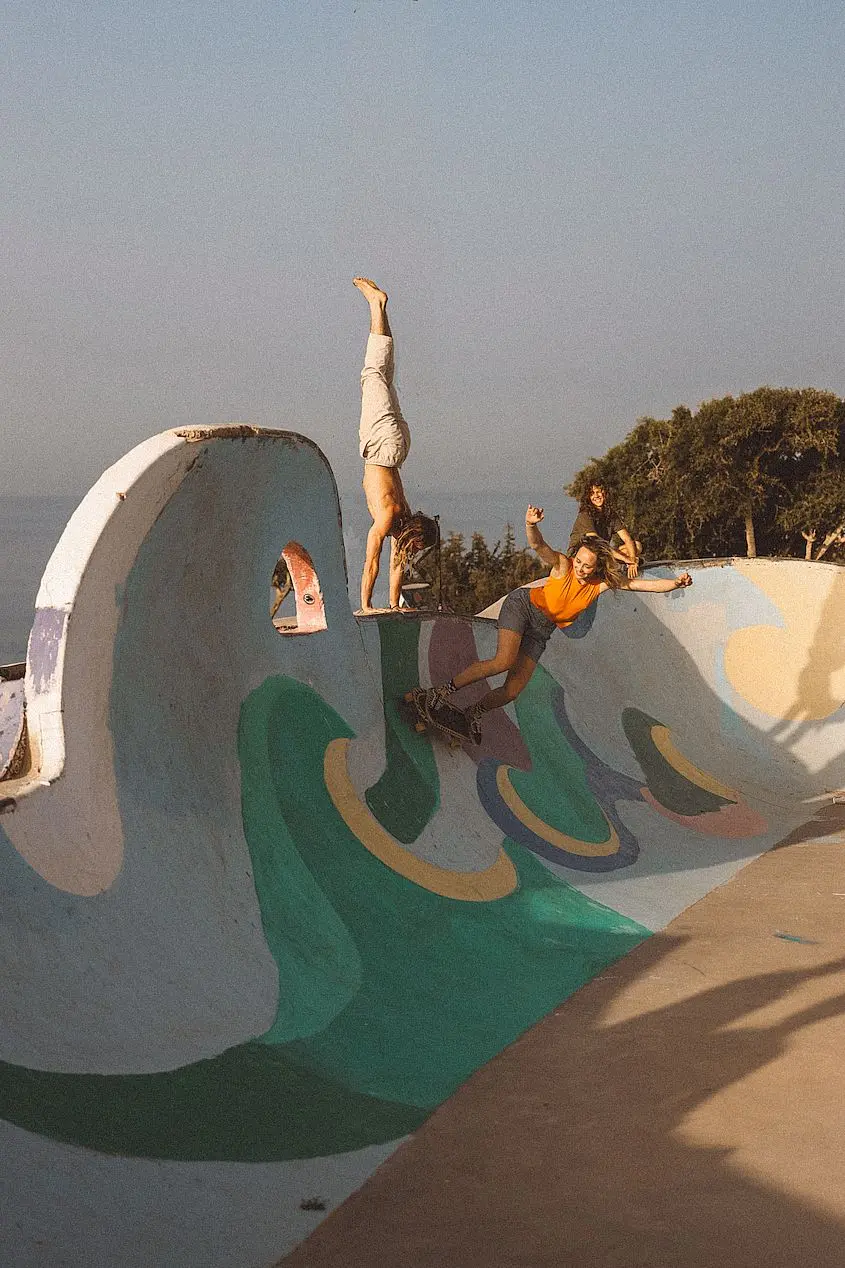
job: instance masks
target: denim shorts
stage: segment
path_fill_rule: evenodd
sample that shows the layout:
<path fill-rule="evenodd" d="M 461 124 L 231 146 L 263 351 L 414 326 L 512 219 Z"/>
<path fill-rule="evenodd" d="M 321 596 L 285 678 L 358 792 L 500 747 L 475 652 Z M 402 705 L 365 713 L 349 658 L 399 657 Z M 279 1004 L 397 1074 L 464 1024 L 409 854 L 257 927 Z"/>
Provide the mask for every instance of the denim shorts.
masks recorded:
<path fill-rule="evenodd" d="M 505 600 L 499 613 L 498 626 L 522 634 L 520 651 L 534 661 L 539 661 L 551 634 L 557 627 L 553 621 L 544 615 L 538 607 L 531 601 L 529 588 L 524 587 L 512 591 Z"/>

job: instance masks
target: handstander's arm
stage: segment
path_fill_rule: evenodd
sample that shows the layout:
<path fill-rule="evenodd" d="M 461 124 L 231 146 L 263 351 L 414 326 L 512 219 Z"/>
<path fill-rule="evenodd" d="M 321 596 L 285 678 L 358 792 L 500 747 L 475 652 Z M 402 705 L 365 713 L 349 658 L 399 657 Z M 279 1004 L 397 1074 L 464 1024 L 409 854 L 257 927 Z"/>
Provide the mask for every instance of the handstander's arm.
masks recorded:
<path fill-rule="evenodd" d="M 380 557 L 385 534 L 380 531 L 378 525 L 374 523 L 369 530 L 367 538 L 366 552 L 361 581 L 361 608 L 366 609 L 371 607 L 372 594 L 379 573 Z"/>
<path fill-rule="evenodd" d="M 401 589 L 404 576 L 404 571 L 397 561 L 397 555 L 395 538 L 391 537 L 389 571 L 389 603 L 391 608 L 398 608 L 400 605 Z"/>

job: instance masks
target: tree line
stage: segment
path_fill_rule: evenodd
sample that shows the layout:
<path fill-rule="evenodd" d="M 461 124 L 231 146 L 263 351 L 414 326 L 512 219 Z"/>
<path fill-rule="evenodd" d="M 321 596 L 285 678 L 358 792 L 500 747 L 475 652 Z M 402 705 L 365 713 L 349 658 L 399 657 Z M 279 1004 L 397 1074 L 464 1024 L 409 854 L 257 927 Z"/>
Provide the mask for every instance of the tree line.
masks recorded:
<path fill-rule="evenodd" d="M 604 484 L 629 531 L 643 542 L 645 559 L 685 559 L 746 555 L 791 556 L 845 562 L 845 402 L 830 391 L 761 387 L 752 392 L 703 402 L 695 413 L 683 404 L 675 408 L 668 419 L 641 418 L 625 440 L 580 470 L 565 490 L 577 500 L 594 483 Z M 462 535 L 451 533 L 441 547 L 440 572 L 443 608 L 456 613 L 475 614 L 511 590 L 548 572 L 532 552 L 516 547 L 513 527 L 507 524 L 504 539 L 491 549 L 481 534 L 473 534 L 468 548 Z M 436 602 L 440 591 L 435 551 L 419 564 L 416 575 L 431 586 L 427 603 Z"/>
<path fill-rule="evenodd" d="M 513 589 L 546 574 L 548 570 L 530 550 L 516 548 L 513 526 L 506 524 L 504 539 L 490 548 L 481 533 L 473 533 L 468 549 L 462 534 L 451 533 L 442 543 L 438 570 L 437 551 L 432 551 L 417 565 L 416 576 L 431 586 L 425 606 L 436 605 L 442 583 L 442 604 L 446 611 L 468 615 L 476 614 Z"/>
<path fill-rule="evenodd" d="M 845 402 L 833 393 L 812 388 L 800 389 L 762 387 L 737 397 L 727 396 L 702 403 L 696 412 L 681 404 L 668 419 L 641 418 L 623 442 L 579 471 L 566 491 L 577 498 L 594 482 L 607 486 L 629 531 L 642 540 L 646 557 L 674 559 L 739 555 L 802 556 L 808 559 L 845 560 Z"/>

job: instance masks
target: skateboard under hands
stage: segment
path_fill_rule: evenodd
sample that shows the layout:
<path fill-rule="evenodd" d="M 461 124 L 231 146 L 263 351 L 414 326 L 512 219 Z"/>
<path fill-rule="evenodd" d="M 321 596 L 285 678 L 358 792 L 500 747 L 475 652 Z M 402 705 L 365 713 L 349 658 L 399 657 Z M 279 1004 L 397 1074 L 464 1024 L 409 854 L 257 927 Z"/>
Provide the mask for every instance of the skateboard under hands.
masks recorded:
<path fill-rule="evenodd" d="M 462 742 L 478 743 L 471 730 L 469 720 L 465 712 L 446 703 L 437 708 L 436 718 L 427 707 L 427 690 L 421 687 L 416 687 L 402 697 L 400 704 L 400 711 L 408 723 L 420 734 L 430 729 L 448 738 L 450 747 L 458 747 Z"/>

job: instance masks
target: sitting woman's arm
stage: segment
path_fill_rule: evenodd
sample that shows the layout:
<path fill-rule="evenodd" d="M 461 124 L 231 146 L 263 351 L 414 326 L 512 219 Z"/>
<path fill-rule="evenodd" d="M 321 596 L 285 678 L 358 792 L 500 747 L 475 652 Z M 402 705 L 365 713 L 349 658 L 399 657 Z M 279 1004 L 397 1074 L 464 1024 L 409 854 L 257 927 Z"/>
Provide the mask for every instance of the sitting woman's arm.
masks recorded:
<path fill-rule="evenodd" d="M 625 566 L 628 578 L 632 580 L 638 576 L 639 567 L 636 547 L 632 538 L 627 529 L 620 525 L 616 531 L 621 543 L 619 547 L 613 550 L 613 556 Z"/>

